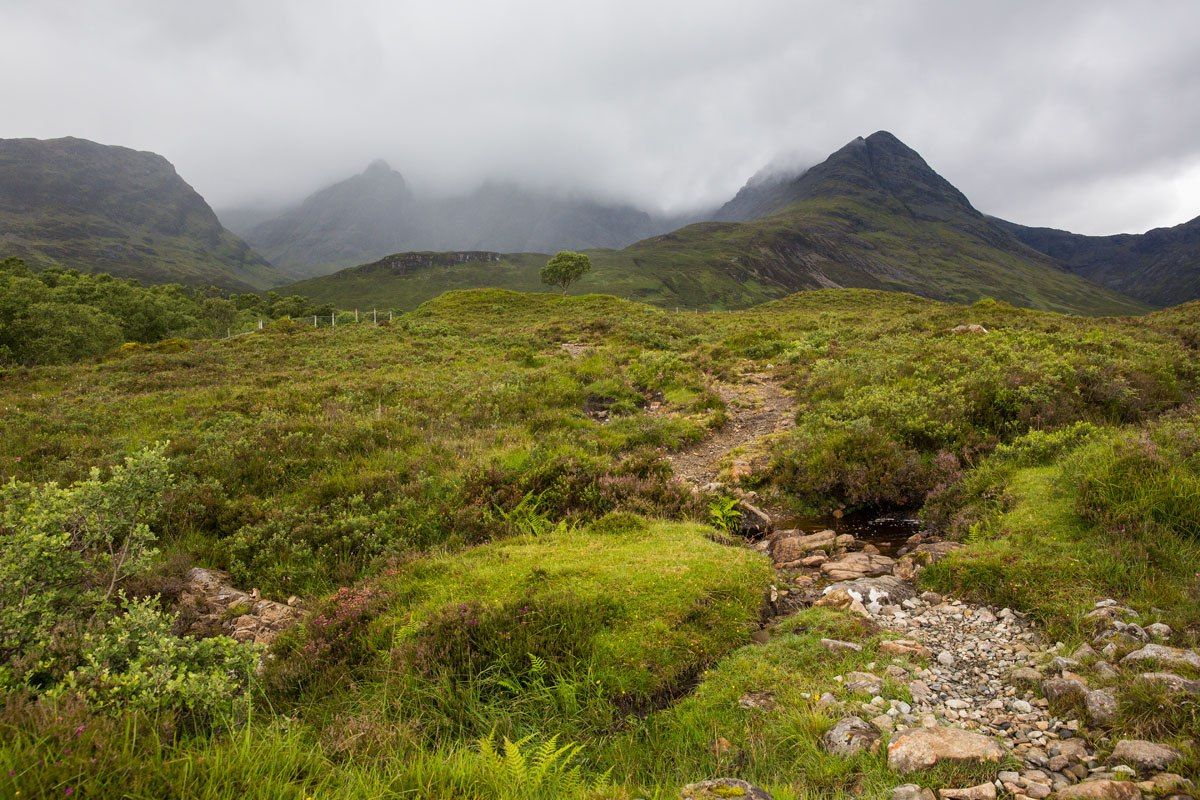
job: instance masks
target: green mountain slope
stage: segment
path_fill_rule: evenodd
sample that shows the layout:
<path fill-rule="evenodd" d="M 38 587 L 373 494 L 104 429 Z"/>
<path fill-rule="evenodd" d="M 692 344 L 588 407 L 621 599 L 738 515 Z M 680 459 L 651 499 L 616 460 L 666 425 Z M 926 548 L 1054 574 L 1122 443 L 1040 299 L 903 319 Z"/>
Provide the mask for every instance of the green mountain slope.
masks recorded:
<path fill-rule="evenodd" d="M 904 291 L 942 300 L 969 302 L 988 296 L 1029 307 L 1089 314 L 1130 314 L 1147 310 L 1143 303 L 1061 270 L 1052 259 L 1022 244 L 1007 231 L 977 211 L 961 193 L 930 168 L 918 154 L 884 131 L 852 142 L 801 175 L 751 183 L 717 213 L 718 221 L 699 223 L 616 250 L 590 250 L 595 269 L 572 289 L 573 293 L 606 292 L 662 305 L 696 308 L 738 308 L 804 289 L 855 287 Z M 505 256 L 459 261 L 426 255 L 396 270 L 398 256 L 291 287 L 296 292 L 324 302 L 409 308 L 447 289 L 483 286 L 525 290 L 541 288 L 536 275 L 546 258 L 532 255 Z"/>
<path fill-rule="evenodd" d="M 103 272 L 148 283 L 212 284 L 230 289 L 264 288 L 282 283 L 286 279 L 243 241 L 224 229 L 204 199 L 177 174 L 173 166 L 162 156 L 70 137 L 52 140 L 19 139 L 0 140 L 0 256 L 17 256 L 34 266 L 63 266 L 87 272 Z"/>
<path fill-rule="evenodd" d="M 1029 246 L 1050 256 L 1069 271 L 1154 305 L 1164 306 L 1200 298 L 1200 216 L 1190 221 L 1173 227 L 1154 229 L 1143 234 L 1122 234 L 1107 236 L 1087 236 L 1049 228 L 1029 227 L 999 220 L 995 221 Z"/>

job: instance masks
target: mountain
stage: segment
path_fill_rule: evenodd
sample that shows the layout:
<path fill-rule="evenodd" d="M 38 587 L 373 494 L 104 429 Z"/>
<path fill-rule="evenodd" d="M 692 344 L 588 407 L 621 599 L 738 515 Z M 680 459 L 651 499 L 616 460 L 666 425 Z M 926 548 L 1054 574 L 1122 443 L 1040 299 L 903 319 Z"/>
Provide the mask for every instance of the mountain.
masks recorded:
<path fill-rule="evenodd" d="M 1200 216 L 1188 222 L 1172 227 L 1154 229 L 1143 234 L 1122 234 L 1107 236 L 1087 236 L 1049 228 L 1028 227 L 1000 220 L 993 220 L 1027 245 L 1049 256 L 1070 272 L 1157 306 L 1166 306 L 1200 298 Z"/>
<path fill-rule="evenodd" d="M 572 289 L 579 292 L 605 292 L 669 306 L 737 308 L 804 289 L 850 287 L 903 291 L 937 299 L 969 303 L 987 296 L 1022 306 L 1089 314 L 1131 314 L 1147 310 L 1143 303 L 1062 270 L 1052 258 L 1022 243 L 1006 229 L 977 211 L 963 194 L 931 168 L 920 155 L 889 133 L 883 131 L 852 141 L 820 163 L 800 173 L 770 175 L 754 179 L 713 215 L 715 219 L 644 239 L 621 250 L 591 250 L 594 270 Z M 437 294 L 440 289 L 469 285 L 536 289 L 537 271 L 545 259 L 522 255 L 491 261 L 434 264 L 397 273 L 375 264 L 293 287 L 298 292 L 320 300 L 355 305 L 392 303 L 403 308 Z"/>
<path fill-rule="evenodd" d="M 484 250 L 515 252 L 554 252 L 560 249 L 617 248 L 683 224 L 681 219 L 656 217 L 627 205 L 608 204 L 586 198 L 559 196 L 530 190 L 511 184 L 487 183 L 468 195 L 446 198 L 417 198 L 399 173 L 382 161 L 375 161 L 362 173 L 311 195 L 297 207 L 243 232 L 248 241 L 280 267 L 305 275 L 328 274 L 339 267 L 371 261 L 399 251 Z"/>
<path fill-rule="evenodd" d="M 244 242 L 225 229 L 202 197 L 177 174 L 172 164 L 160 155 L 68 137 L 50 140 L 0 138 L 0 256 L 20 256 L 32 266 L 62 266 L 89 272 L 105 272 L 150 283 L 176 282 L 244 290 L 282 284 L 284 277 Z"/>

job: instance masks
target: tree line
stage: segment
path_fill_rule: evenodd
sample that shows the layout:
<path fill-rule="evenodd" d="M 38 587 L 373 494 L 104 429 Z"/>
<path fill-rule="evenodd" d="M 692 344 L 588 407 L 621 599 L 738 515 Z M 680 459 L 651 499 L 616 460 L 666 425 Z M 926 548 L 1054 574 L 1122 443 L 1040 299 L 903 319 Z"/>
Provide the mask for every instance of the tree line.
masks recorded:
<path fill-rule="evenodd" d="M 200 288 L 171 284 L 148 286 L 102 273 L 87 273 L 66 269 L 33 270 L 18 258 L 0 259 L 0 367 L 62 364 L 101 355 L 126 342 L 151 343 L 170 338 L 202 338 L 219 336 L 256 319 L 326 315 L 333 311 L 331 304 L 315 304 L 304 296 L 281 296 L 276 292 L 230 294 L 214 287 Z"/>

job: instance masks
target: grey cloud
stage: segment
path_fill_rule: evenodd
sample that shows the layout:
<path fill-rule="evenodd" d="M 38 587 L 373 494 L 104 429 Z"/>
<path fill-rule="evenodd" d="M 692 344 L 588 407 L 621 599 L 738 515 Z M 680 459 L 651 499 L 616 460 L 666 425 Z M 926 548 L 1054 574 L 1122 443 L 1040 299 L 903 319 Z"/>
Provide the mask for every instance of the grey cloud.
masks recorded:
<path fill-rule="evenodd" d="M 965 3 L 952 1 L 785 2 L 781 0 L 575 3 L 564 0 L 421 2 L 282 0 L 108 0 L 94 3 L 0 0 L 0 136 L 77 136 L 161 152 L 216 206 L 291 200 L 383 157 L 426 192 L 453 192 L 491 178 L 628 200 L 653 209 L 678 210 L 722 201 L 768 161 L 813 162 L 857 135 L 888 128 L 914 147 L 984 211 L 1019 221 L 1103 233 L 1177 223 L 1200 214 L 1200 98 L 1200 6 L 1191 1 Z"/>

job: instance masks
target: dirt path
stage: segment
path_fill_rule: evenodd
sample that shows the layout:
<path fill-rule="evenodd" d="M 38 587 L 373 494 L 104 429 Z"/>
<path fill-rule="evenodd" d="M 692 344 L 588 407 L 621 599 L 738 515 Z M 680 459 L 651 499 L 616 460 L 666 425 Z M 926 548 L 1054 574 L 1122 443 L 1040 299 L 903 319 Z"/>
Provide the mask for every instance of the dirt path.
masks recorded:
<path fill-rule="evenodd" d="M 725 425 L 711 436 L 685 449 L 669 454 L 668 458 L 676 474 L 691 485 L 702 486 L 717 480 L 722 462 L 727 454 L 736 449 L 750 446 L 767 435 L 785 430 L 794 424 L 794 399 L 772 376 L 760 373 L 745 374 L 737 383 L 717 382 L 713 388 L 725 403 L 728 419 Z M 735 476 L 741 468 L 748 471 L 748 462 L 735 461 L 733 468 Z"/>

